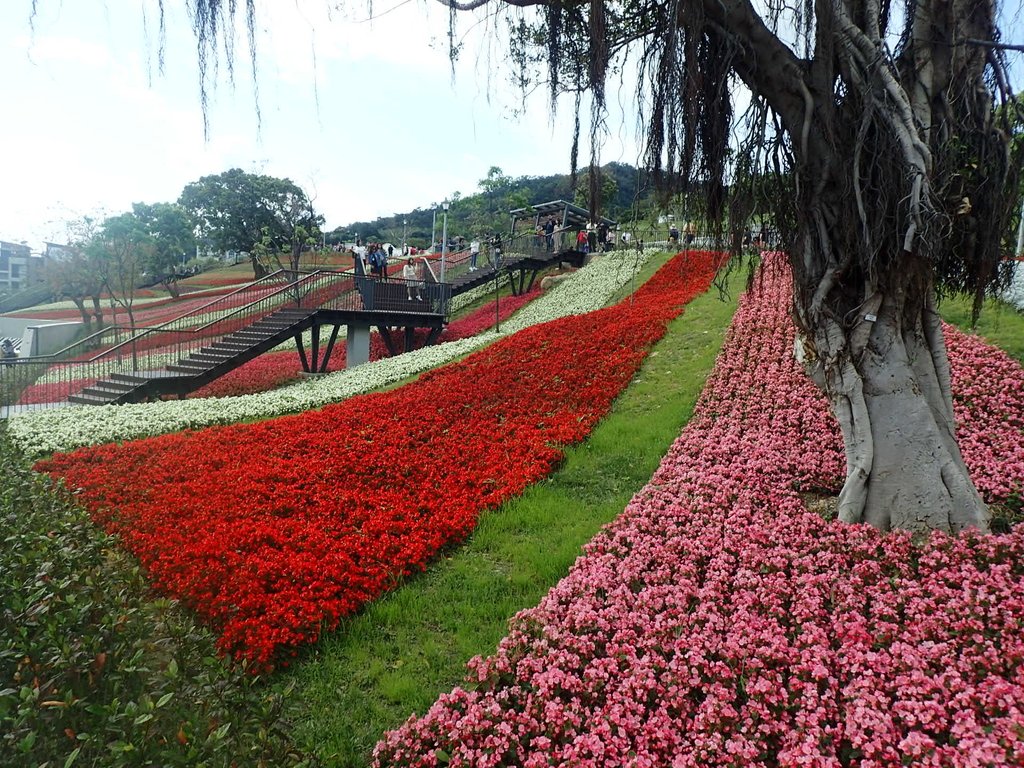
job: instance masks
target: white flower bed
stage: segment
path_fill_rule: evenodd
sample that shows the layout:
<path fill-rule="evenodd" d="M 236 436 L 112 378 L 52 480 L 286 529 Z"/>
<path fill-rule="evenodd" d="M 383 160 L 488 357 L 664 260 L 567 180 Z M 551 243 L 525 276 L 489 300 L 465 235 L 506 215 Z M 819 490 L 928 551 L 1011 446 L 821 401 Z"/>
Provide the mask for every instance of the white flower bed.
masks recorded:
<path fill-rule="evenodd" d="M 594 260 L 502 324 L 502 333 L 489 331 L 475 337 L 436 345 L 302 382 L 269 392 L 233 397 L 180 400 L 113 406 L 69 406 L 64 408 L 18 413 L 9 419 L 9 432 L 28 456 L 39 456 L 87 445 L 126 440 L 188 429 L 265 418 L 316 408 L 393 383 L 445 363 L 528 326 L 600 308 L 635 275 L 655 251 L 651 249 L 639 254 L 634 251 L 612 252 Z"/>
<path fill-rule="evenodd" d="M 1016 261 L 1014 267 L 1014 275 L 1011 283 L 1001 296 L 1002 300 L 1012 305 L 1019 311 L 1024 312 L 1024 261 Z"/>

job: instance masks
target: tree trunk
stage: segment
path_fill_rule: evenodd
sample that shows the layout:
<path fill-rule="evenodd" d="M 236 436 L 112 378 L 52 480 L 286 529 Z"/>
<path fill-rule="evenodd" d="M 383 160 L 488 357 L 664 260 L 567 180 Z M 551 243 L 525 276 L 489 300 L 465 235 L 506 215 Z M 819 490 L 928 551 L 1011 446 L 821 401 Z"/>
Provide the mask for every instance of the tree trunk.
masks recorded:
<path fill-rule="evenodd" d="M 930 297 L 917 310 L 903 294 L 870 297 L 858 324 L 845 332 L 833 321 L 816 333 L 816 350 L 830 349 L 835 362 L 827 371 L 820 358 L 811 359 L 808 371 L 829 397 L 843 433 L 847 459 L 847 478 L 839 498 L 839 518 L 845 522 L 870 524 L 882 530 L 897 528 L 918 532 L 937 530 L 955 533 L 969 527 L 988 531 L 989 512 L 972 482 L 956 442 L 948 362 L 940 321 Z"/>
<path fill-rule="evenodd" d="M 77 308 L 81 315 L 83 324 L 87 332 L 90 330 L 92 317 L 85 308 L 84 297 L 72 297 L 71 299 Z"/>
<path fill-rule="evenodd" d="M 264 265 L 263 265 L 255 254 L 250 255 L 251 264 L 253 268 L 254 276 L 254 280 L 258 280 L 266 276 L 267 271 Z"/>
<path fill-rule="evenodd" d="M 103 312 L 100 297 L 96 295 L 92 297 L 93 313 L 96 320 L 96 329 L 103 329 Z"/>
<path fill-rule="evenodd" d="M 177 283 L 176 276 L 173 276 L 169 279 L 162 280 L 162 284 L 171 296 L 174 299 L 180 298 L 181 293 Z"/>

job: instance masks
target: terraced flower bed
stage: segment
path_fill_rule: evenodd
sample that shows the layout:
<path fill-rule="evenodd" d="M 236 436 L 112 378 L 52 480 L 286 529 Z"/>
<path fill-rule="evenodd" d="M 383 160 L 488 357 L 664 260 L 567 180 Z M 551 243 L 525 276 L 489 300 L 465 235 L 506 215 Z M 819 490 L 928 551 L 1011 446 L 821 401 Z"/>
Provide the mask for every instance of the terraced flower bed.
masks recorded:
<path fill-rule="evenodd" d="M 26 455 L 36 457 L 85 445 L 126 440 L 192 428 L 266 418 L 316 408 L 399 381 L 465 355 L 502 337 L 536 324 L 600 308 L 641 269 L 654 250 L 639 252 L 616 252 L 600 257 L 536 300 L 526 305 L 501 327 L 501 333 L 488 331 L 463 339 L 421 349 L 369 365 L 343 370 L 319 379 L 304 381 L 269 392 L 212 399 L 173 401 L 102 407 L 86 406 L 16 413 L 8 420 L 11 436 Z M 460 302 L 471 302 L 493 291 L 493 286 L 484 286 L 453 299 L 453 312 Z"/>
<path fill-rule="evenodd" d="M 37 467 L 77 488 L 97 521 L 116 534 L 139 559 L 157 590 L 180 598 L 221 633 L 221 648 L 266 666 L 335 626 L 340 619 L 426 565 L 438 552 L 469 534 L 482 510 L 496 506 L 548 473 L 562 458 L 558 445 L 582 441 L 637 369 L 651 344 L 663 335 L 665 324 L 710 283 L 719 258 L 716 254 L 690 252 L 671 261 L 628 302 L 585 315 L 568 317 L 530 328 L 396 390 L 358 397 L 318 411 L 256 424 L 202 430 L 80 450 L 41 462 Z"/>

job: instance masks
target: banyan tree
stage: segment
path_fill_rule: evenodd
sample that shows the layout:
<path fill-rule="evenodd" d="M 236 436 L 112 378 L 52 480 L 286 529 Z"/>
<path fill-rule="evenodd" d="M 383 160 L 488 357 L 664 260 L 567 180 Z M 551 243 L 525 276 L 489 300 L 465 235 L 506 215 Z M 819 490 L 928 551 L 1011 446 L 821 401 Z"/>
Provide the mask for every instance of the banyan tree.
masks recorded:
<path fill-rule="evenodd" d="M 973 294 L 977 311 L 986 292 L 1000 281 L 1000 248 L 1015 206 L 1021 157 L 1011 153 L 1013 129 L 1020 129 L 999 29 L 1000 10 L 995 0 L 762 0 L 590 0 L 586 2 L 504 0 L 505 5 L 534 6 L 535 22 L 511 25 L 513 60 L 524 66 L 544 60 L 552 94 L 590 92 L 591 143 L 598 142 L 607 83 L 622 83 L 622 73 L 636 67 L 635 90 L 645 136 L 645 165 L 667 189 L 701 179 L 711 221 L 740 225 L 756 191 L 762 191 L 792 268 L 798 357 L 829 399 L 842 430 L 848 474 L 839 499 L 839 519 L 914 530 L 988 528 L 988 512 L 969 476 L 955 439 L 949 365 L 936 303 L 944 291 Z M 500 5 L 496 0 L 447 1 L 453 13 Z"/>

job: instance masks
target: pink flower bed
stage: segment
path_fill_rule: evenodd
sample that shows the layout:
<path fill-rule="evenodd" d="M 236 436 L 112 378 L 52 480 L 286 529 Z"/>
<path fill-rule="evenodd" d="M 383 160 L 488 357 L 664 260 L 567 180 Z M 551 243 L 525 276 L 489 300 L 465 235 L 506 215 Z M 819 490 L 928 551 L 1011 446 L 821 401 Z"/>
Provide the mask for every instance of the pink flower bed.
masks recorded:
<path fill-rule="evenodd" d="M 654 475 L 621 515 L 586 547 L 585 555 L 537 607 L 518 614 L 494 657 L 472 660 L 465 685 L 441 697 L 426 713 L 385 736 L 375 751 L 376 766 L 744 766 L 1024 766 L 1024 526 L 1001 536 L 935 534 L 918 546 L 908 535 L 831 522 L 805 508 L 799 490 L 838 490 L 843 470 L 840 442 L 823 400 L 793 363 L 788 270 L 772 258 L 762 273 L 762 291 L 744 297 L 725 345 L 691 421 Z M 993 378 L 989 365 L 1003 356 L 970 338 L 950 333 L 957 387 L 969 381 L 970 394 L 957 397 L 960 419 L 973 419 L 995 399 L 1008 405 L 983 427 L 996 436 L 979 449 L 978 429 L 968 426 L 963 452 L 989 497 L 1021 487 L 1021 425 L 1024 370 L 1008 363 Z"/>
<path fill-rule="evenodd" d="M 977 336 L 965 333 L 946 324 L 944 328 L 951 364 L 958 440 L 976 486 L 988 502 L 1024 495 L 1024 382 L 1020 364 L 1001 350 L 993 347 Z"/>

